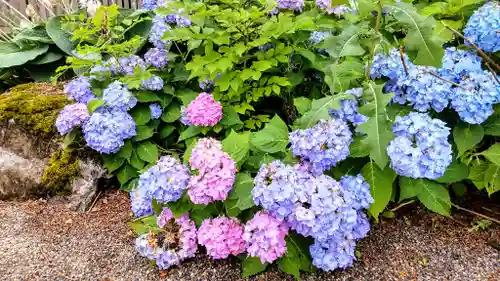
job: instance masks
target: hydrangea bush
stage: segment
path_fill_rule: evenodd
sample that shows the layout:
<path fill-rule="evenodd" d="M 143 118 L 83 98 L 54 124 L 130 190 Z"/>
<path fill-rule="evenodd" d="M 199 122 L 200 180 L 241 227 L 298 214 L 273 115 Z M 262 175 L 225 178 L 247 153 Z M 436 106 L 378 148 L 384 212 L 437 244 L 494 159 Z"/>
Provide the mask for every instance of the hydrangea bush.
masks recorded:
<path fill-rule="evenodd" d="M 138 235 L 136 245 L 138 252 L 164 270 L 204 250 L 211 259 L 222 259 L 234 256 L 241 259 L 244 276 L 256 274 L 275 261 L 280 269 L 299 278 L 301 271 L 309 271 L 314 267 L 327 271 L 347 268 L 356 261 L 356 242 L 368 235 L 371 220 L 376 223 L 381 215 L 391 215 L 385 208 L 390 204 L 417 200 L 430 210 L 443 215 L 450 215 L 453 196 L 463 193 L 463 186 L 474 186 L 491 194 L 500 190 L 500 146 L 494 137 L 500 136 L 500 85 L 498 59 L 498 3 L 442 2 L 411 4 L 398 1 L 369 2 L 327 1 L 173 1 L 144 1 L 140 15 L 148 15 L 150 30 L 147 38 L 131 39 L 91 48 L 81 40 L 78 49 L 101 54 L 98 60 L 71 60 L 65 68 L 88 70 L 68 83 L 64 89 L 75 103 L 62 110 L 56 124 L 60 133 L 71 138 L 80 133 L 88 146 L 102 153 L 104 166 L 130 194 L 132 214 L 136 217 L 130 225 Z M 87 33 L 77 31 L 74 37 L 84 39 Z"/>

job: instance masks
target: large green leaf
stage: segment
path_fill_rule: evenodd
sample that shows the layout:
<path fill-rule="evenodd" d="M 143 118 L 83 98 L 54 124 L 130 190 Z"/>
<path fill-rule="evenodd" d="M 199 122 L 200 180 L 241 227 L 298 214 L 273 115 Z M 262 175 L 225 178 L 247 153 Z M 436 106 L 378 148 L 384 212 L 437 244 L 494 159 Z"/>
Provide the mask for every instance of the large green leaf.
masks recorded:
<path fill-rule="evenodd" d="M 236 203 L 231 208 L 237 208 L 241 211 L 248 209 L 254 206 L 253 198 L 251 192 L 253 188 L 254 184 L 253 183 L 253 179 L 249 173 L 241 172 L 236 175 L 235 183 L 230 195 L 228 199 L 231 200 L 236 200 Z"/>
<path fill-rule="evenodd" d="M 110 174 L 112 173 L 121 167 L 125 161 L 125 159 L 116 155 L 111 155 L 103 154 L 102 156 L 103 164 L 104 168 L 106 168 Z"/>
<path fill-rule="evenodd" d="M 444 54 L 444 50 L 442 46 L 444 42 L 441 38 L 434 36 L 434 30 L 436 22 L 433 18 L 420 15 L 412 4 L 402 2 L 386 5 L 385 8 L 389 8 L 392 12 L 391 14 L 399 23 L 407 25 L 408 30 L 405 40 L 405 44 L 409 52 L 410 57 L 414 58 L 413 63 L 420 65 L 426 65 L 440 67 L 442 63 L 441 60 Z"/>
<path fill-rule="evenodd" d="M 484 131 L 481 125 L 475 125 L 462 122 L 453 128 L 453 135 L 454 141 L 457 146 L 458 150 L 458 156 L 462 155 L 468 150 L 473 148 L 482 140 L 484 135 Z"/>
<path fill-rule="evenodd" d="M 340 101 L 355 98 L 351 95 L 343 94 L 337 94 L 335 95 L 329 96 L 319 99 L 312 101 L 310 110 L 306 112 L 303 116 L 296 121 L 296 125 L 300 128 L 308 128 L 314 126 L 318 121 L 323 119 L 327 120 L 331 119 L 329 112 L 332 109 L 340 109 Z"/>
<path fill-rule="evenodd" d="M 179 142 L 193 137 L 196 136 L 202 132 L 203 128 L 204 127 L 196 126 L 189 126 L 183 131 L 181 133 L 179 137 Z"/>
<path fill-rule="evenodd" d="M 53 41 L 48 35 L 44 26 L 37 26 L 24 28 L 18 33 L 14 36 L 13 41 L 17 42 L 26 40 L 28 41 L 32 41 L 51 44 Z"/>
<path fill-rule="evenodd" d="M 453 161 L 446 169 L 444 175 L 439 178 L 435 181 L 442 183 L 451 183 L 458 182 L 468 177 L 469 171 L 468 166 L 462 163 L 454 162 Z"/>
<path fill-rule="evenodd" d="M 140 159 L 141 159 L 147 162 L 152 163 L 156 162 L 158 159 L 158 150 L 157 146 L 153 143 L 149 141 L 145 141 L 147 142 L 140 143 L 137 148 L 137 153 Z"/>
<path fill-rule="evenodd" d="M 416 187 L 419 191 L 417 196 L 420 201 L 430 210 L 445 216 L 449 216 L 450 214 L 451 203 L 449 194 L 447 189 L 442 185 L 432 181 L 425 179 L 419 179 L 414 181 Z"/>
<path fill-rule="evenodd" d="M 499 166 L 500 166 L 500 143 L 495 143 L 495 144 L 491 146 L 486 150 L 481 153 L 484 156 L 490 161 L 494 163 Z"/>
<path fill-rule="evenodd" d="M 364 73 L 364 69 L 365 65 L 357 60 L 345 60 L 340 63 L 336 63 L 328 65 L 325 70 L 325 82 L 329 86 L 331 93 L 343 92 L 351 88 L 351 83 L 357 79 L 363 77 Z"/>
<path fill-rule="evenodd" d="M 49 51 L 30 62 L 30 64 L 39 65 L 51 63 L 59 60 L 64 56 L 60 53 L 52 52 Z"/>
<path fill-rule="evenodd" d="M 261 130 L 252 134 L 250 141 L 252 145 L 259 150 L 264 152 L 273 153 L 279 152 L 285 150 L 288 143 L 288 129 L 286 124 L 281 119 L 278 115 L 275 115 L 270 122 L 265 125 L 264 129 Z"/>
<path fill-rule="evenodd" d="M 479 190 L 481 190 L 486 187 L 487 183 L 485 181 L 485 173 L 486 171 L 489 167 L 489 163 L 485 161 L 479 160 L 475 160 L 472 162 L 472 166 L 470 166 L 469 173 L 468 177 Z"/>
<path fill-rule="evenodd" d="M 228 106 L 223 108 L 223 116 L 220 122 L 220 124 L 226 127 L 230 127 L 235 125 L 242 124 L 237 112 L 235 111 L 233 107 Z"/>
<path fill-rule="evenodd" d="M 364 54 L 365 50 L 361 46 L 359 42 L 359 37 L 362 33 L 362 29 L 357 25 L 347 25 L 338 36 L 331 36 L 327 38 L 321 43 L 318 46 L 318 48 L 325 49 L 329 53 L 331 57 L 336 58 L 347 56 L 360 56 Z"/>
<path fill-rule="evenodd" d="M 139 104 L 130 111 L 130 113 L 136 124 L 137 125 L 144 125 L 148 123 L 150 121 L 151 117 L 151 112 L 149 106 L 145 104 Z"/>
<path fill-rule="evenodd" d="M 232 130 L 230 134 L 222 141 L 223 149 L 240 167 L 248 155 L 250 148 L 250 132 L 244 132 L 240 134 Z"/>
<path fill-rule="evenodd" d="M 18 46 L 18 45 L 12 42 L 6 42 L 0 41 L 0 54 L 14 53 L 17 52 L 22 49 Z"/>
<path fill-rule="evenodd" d="M 265 270 L 267 266 L 267 263 L 263 264 L 261 263 L 259 258 L 255 257 L 251 257 L 247 256 L 241 263 L 242 267 L 242 276 L 243 278 L 257 274 Z"/>
<path fill-rule="evenodd" d="M 299 236 L 291 234 L 286 237 L 286 244 L 287 250 L 284 256 L 277 260 L 277 264 L 280 270 L 287 273 L 292 275 L 300 281 L 300 271 L 310 271 L 312 266 L 307 249 L 307 247 L 305 252 L 304 249 L 300 247 Z"/>
<path fill-rule="evenodd" d="M 0 53 L 0 68 L 6 68 L 14 66 L 22 65 L 30 61 L 35 59 L 39 56 L 47 52 L 48 48 L 48 45 L 40 45 L 40 46 L 32 49 L 24 50 L 19 51 L 14 53 Z"/>
<path fill-rule="evenodd" d="M 387 167 L 383 170 L 381 169 L 371 161 L 365 165 L 361 171 L 362 175 L 366 181 L 370 186 L 371 194 L 374 200 L 374 204 L 373 202 L 367 211 L 378 221 L 378 216 L 385 208 L 389 202 L 392 196 L 392 185 L 397 175 L 393 170 Z"/>
<path fill-rule="evenodd" d="M 495 114 L 494 114 L 487 119 L 487 121 L 483 124 L 484 128 L 484 132 L 486 135 L 499 136 L 500 136 L 500 113 L 495 112 Z"/>
<path fill-rule="evenodd" d="M 151 138 L 154 134 L 154 129 L 151 128 L 147 126 L 141 125 L 143 126 L 137 126 L 136 129 L 136 135 L 131 139 L 134 141 L 140 141 L 145 140 Z"/>
<path fill-rule="evenodd" d="M 377 165 L 382 169 L 386 166 L 389 160 L 386 150 L 388 144 L 393 139 L 392 126 L 391 121 L 388 119 L 386 107 L 392 98 L 393 94 L 384 94 L 382 91 L 383 85 L 377 85 L 373 82 L 369 82 L 364 92 L 367 98 L 370 102 L 359 109 L 360 112 L 370 117 L 366 122 L 358 126 L 359 130 L 367 135 L 364 144 L 370 148 L 370 158 L 374 160 Z"/>
<path fill-rule="evenodd" d="M 68 32 L 64 30 L 61 25 L 61 19 L 65 16 L 56 16 L 51 18 L 47 21 L 46 28 L 47 33 L 57 46 L 63 51 L 72 57 L 72 52 L 76 45 L 76 44 L 71 41 L 72 35 Z"/>
<path fill-rule="evenodd" d="M 486 189 L 489 195 L 490 195 L 500 190 L 500 166 L 497 165 L 493 163 L 490 163 L 488 168 L 486 170 L 484 176 L 484 180 L 486 184 Z"/>
<path fill-rule="evenodd" d="M 311 109 L 312 103 L 310 99 L 306 97 L 296 97 L 298 98 L 294 98 L 293 102 L 298 111 L 301 115 L 303 115 L 308 111 Z"/>
<path fill-rule="evenodd" d="M 130 165 L 126 164 L 120 169 L 116 175 L 121 185 L 123 185 L 129 181 L 131 179 L 138 176 L 138 173 L 136 169 Z"/>
<path fill-rule="evenodd" d="M 162 120 L 167 123 L 171 123 L 176 121 L 177 120 L 181 117 L 181 112 L 180 105 L 178 102 L 174 101 L 165 109 L 161 117 Z"/>
<path fill-rule="evenodd" d="M 406 177 L 400 177 L 399 180 L 400 192 L 398 201 L 400 202 L 404 200 L 412 198 L 417 196 L 419 192 L 418 188 L 416 187 L 414 181 L 416 180 Z"/>

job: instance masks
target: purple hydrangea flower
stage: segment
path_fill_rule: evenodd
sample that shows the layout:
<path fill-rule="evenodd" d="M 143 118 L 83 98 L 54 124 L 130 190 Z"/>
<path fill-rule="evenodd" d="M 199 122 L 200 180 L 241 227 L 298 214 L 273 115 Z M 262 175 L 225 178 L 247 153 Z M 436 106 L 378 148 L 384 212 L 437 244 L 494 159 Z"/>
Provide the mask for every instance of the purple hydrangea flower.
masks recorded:
<path fill-rule="evenodd" d="M 235 218 L 217 217 L 219 218 L 212 219 L 208 218 L 203 221 L 198 231 L 198 243 L 207 249 L 207 254 L 214 259 L 224 259 L 231 255 L 236 256 L 246 251 L 246 246 L 243 237 L 244 227 Z"/>
<path fill-rule="evenodd" d="M 279 9 L 287 9 L 296 11 L 301 12 L 304 7 L 304 0 L 277 0 L 277 6 L 275 6 Z"/>
<path fill-rule="evenodd" d="M 151 119 L 157 119 L 161 117 L 162 113 L 162 108 L 160 104 L 156 103 L 152 104 L 149 105 L 149 106 L 151 113 Z"/>
<path fill-rule="evenodd" d="M 339 17 L 346 13 L 347 12 L 352 12 L 353 10 L 349 7 L 345 5 L 341 5 L 333 7 L 332 8 L 331 0 L 316 0 L 316 5 L 320 8 L 324 10 L 329 14 L 333 14 Z"/>
<path fill-rule="evenodd" d="M 165 50 L 157 48 L 150 48 L 144 55 L 144 59 L 147 64 L 152 66 L 158 68 L 162 69 L 168 65 L 168 58 L 167 53 Z"/>
<path fill-rule="evenodd" d="M 136 55 L 129 55 L 131 56 L 120 58 L 118 60 L 118 68 L 120 73 L 124 75 L 133 75 L 135 71 L 135 70 L 138 66 L 143 71 L 145 70 L 147 66 L 143 59 Z"/>
<path fill-rule="evenodd" d="M 67 105 L 63 108 L 59 114 L 58 118 L 56 120 L 56 126 L 58 131 L 61 135 L 65 135 L 71 131 L 75 127 L 80 126 L 86 122 L 90 118 L 87 107 L 84 103 L 74 103 L 76 104 Z"/>
<path fill-rule="evenodd" d="M 91 89 L 90 80 L 86 77 L 80 76 L 67 83 L 64 87 L 64 93 L 69 94 L 69 99 L 75 101 L 79 103 L 87 104 L 91 100 L 96 98 Z"/>
<path fill-rule="evenodd" d="M 165 49 L 170 45 L 171 41 L 162 39 L 165 32 L 169 31 L 171 29 L 169 25 L 167 24 L 166 19 L 164 16 L 155 15 L 152 20 L 152 25 L 148 40 L 151 43 L 157 48 L 160 49 Z"/>
<path fill-rule="evenodd" d="M 131 206 L 131 210 L 135 217 L 140 217 L 154 214 L 152 206 L 152 199 L 147 189 L 144 186 L 140 188 L 135 188 L 130 192 Z"/>

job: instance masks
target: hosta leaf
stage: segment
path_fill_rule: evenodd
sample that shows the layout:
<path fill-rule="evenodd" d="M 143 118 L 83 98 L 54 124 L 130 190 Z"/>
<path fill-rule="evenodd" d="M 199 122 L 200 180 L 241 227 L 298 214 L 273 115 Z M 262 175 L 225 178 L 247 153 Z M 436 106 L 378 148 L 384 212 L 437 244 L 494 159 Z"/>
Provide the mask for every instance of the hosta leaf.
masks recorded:
<path fill-rule="evenodd" d="M 261 130 L 252 134 L 250 140 L 252 146 L 263 152 L 274 153 L 286 150 L 285 149 L 288 144 L 288 129 L 286 124 L 281 119 L 278 115 L 275 115 L 270 122 L 265 125 L 264 129 Z"/>
<path fill-rule="evenodd" d="M 313 100 L 311 105 L 311 109 L 308 111 L 300 118 L 296 121 L 296 125 L 300 128 L 308 128 L 313 126 L 320 120 L 324 119 L 326 120 L 331 119 L 329 112 L 332 109 L 340 109 L 340 101 L 355 98 L 351 95 L 343 94 L 338 94 L 336 95 L 328 96 L 324 98 Z"/>
<path fill-rule="evenodd" d="M 46 28 L 47 33 L 57 46 L 60 49 L 69 55 L 72 55 L 72 52 L 76 44 L 72 42 L 71 37 L 72 39 L 72 34 L 64 30 L 61 25 L 61 21 L 65 16 L 56 16 L 51 18 L 47 21 Z"/>
<path fill-rule="evenodd" d="M 382 93 L 383 85 L 377 85 L 372 82 L 367 84 L 365 92 L 367 98 L 372 101 L 359 109 L 362 113 L 370 117 L 366 122 L 358 126 L 359 130 L 367 135 L 364 144 L 370 148 L 370 158 L 374 160 L 377 165 L 382 169 L 386 166 L 389 160 L 386 150 L 388 144 L 393 139 L 392 126 L 391 122 L 387 117 L 386 107 L 392 98 L 393 94 L 386 94 Z"/>
<path fill-rule="evenodd" d="M 391 15 L 399 22 L 406 25 L 408 29 L 405 40 L 405 44 L 409 52 L 410 57 L 414 58 L 413 63 L 420 65 L 426 65 L 430 66 L 441 67 L 441 60 L 444 53 L 443 45 L 444 41 L 438 37 L 434 36 L 435 20 L 431 17 L 421 16 L 417 11 L 412 4 L 402 2 L 398 3 L 394 3 L 384 7 L 388 8 L 392 11 Z"/>
<path fill-rule="evenodd" d="M 38 47 L 13 53 L 0 53 L 0 68 L 8 68 L 14 66 L 22 65 L 32 60 L 45 53 L 48 49 L 48 45 L 41 45 Z"/>
<path fill-rule="evenodd" d="M 228 137 L 222 141 L 223 150 L 228 153 L 231 158 L 240 166 L 241 166 L 248 155 L 250 148 L 250 132 L 244 132 L 240 134 L 232 130 Z"/>
<path fill-rule="evenodd" d="M 462 155 L 468 150 L 472 149 L 482 140 L 484 135 L 484 131 L 481 125 L 475 125 L 462 122 L 453 128 L 453 137 L 454 141 L 457 146 L 458 150 L 458 156 Z"/>
<path fill-rule="evenodd" d="M 389 202 L 391 198 L 393 187 L 392 189 L 392 185 L 396 177 L 396 173 L 391 169 L 387 167 L 383 170 L 381 169 L 371 161 L 362 168 L 361 173 L 366 181 L 370 186 L 371 194 L 374 199 L 374 204 L 373 202 L 367 211 L 378 221 L 378 216 L 385 208 Z"/>

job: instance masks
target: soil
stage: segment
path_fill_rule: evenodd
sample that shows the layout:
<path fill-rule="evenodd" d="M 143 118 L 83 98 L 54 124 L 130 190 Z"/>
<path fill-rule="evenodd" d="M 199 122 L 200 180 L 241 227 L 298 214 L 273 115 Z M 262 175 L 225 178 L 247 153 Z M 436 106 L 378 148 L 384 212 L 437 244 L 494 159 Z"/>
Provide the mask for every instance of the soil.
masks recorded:
<path fill-rule="evenodd" d="M 179 281 L 230 281 L 234 280 L 261 281 L 295 280 L 272 267 L 265 273 L 245 279 L 241 279 L 239 266 L 236 260 L 213 261 L 202 254 L 176 268 L 161 273 L 135 252 L 133 235 L 126 224 L 130 219 L 128 194 L 118 191 L 111 191 L 101 196 L 90 212 L 82 213 L 68 211 L 65 200 L 58 198 L 18 202 L 12 201 L 0 201 L 0 281 L 40 280 L 55 281 L 63 280 L 94 281 L 154 281 L 158 280 Z M 455 212 L 451 218 L 441 217 L 414 206 L 407 206 L 392 219 L 384 219 L 373 225 L 369 236 L 359 243 L 360 259 L 348 270 L 329 273 L 319 271 L 302 275 L 302 279 L 308 281 L 358 280 L 383 281 L 387 280 L 464 281 L 500 281 L 500 226 L 494 224 L 485 230 L 471 231 L 471 221 L 479 219 L 462 212 Z M 490 213 L 498 218 L 500 214 Z"/>

